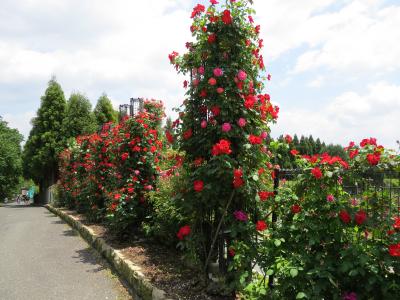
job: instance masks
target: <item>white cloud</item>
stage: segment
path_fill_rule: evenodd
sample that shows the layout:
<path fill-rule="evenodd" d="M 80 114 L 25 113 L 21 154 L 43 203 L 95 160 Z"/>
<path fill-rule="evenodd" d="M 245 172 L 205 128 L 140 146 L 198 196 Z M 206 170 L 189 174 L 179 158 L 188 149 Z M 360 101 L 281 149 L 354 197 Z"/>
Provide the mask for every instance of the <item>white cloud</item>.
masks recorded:
<path fill-rule="evenodd" d="M 400 139 L 398 128 L 400 113 L 400 85 L 395 85 L 384 82 L 378 82 L 368 86 L 364 94 L 360 94 L 350 91 L 342 94 L 338 96 L 326 106 L 320 110 L 297 109 L 283 109 L 279 119 L 278 124 L 274 129 L 275 134 L 288 133 L 294 134 L 294 133 L 307 135 L 311 134 L 316 137 L 320 137 L 323 141 L 338 143 L 343 145 L 347 144 L 350 140 L 357 141 L 367 137 L 376 137 L 380 143 L 388 147 L 396 148 L 396 140 Z"/>

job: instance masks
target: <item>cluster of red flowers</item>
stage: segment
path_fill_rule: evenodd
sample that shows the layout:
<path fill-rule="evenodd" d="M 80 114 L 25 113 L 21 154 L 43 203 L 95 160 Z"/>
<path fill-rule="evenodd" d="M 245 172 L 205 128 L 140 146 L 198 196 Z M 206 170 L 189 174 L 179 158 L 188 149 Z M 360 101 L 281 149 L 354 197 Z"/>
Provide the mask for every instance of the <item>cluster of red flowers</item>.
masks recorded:
<path fill-rule="evenodd" d="M 214 156 L 220 155 L 227 154 L 229 155 L 232 151 L 230 148 L 231 143 L 230 142 L 230 141 L 223 139 L 222 139 L 212 147 L 211 154 Z"/>
<path fill-rule="evenodd" d="M 243 171 L 240 169 L 235 169 L 233 173 L 234 174 L 233 183 L 234 188 L 239 188 L 244 184 L 243 175 Z"/>
<path fill-rule="evenodd" d="M 384 149 L 384 147 L 380 145 L 377 145 L 377 142 L 376 138 L 372 138 L 367 139 L 363 139 L 360 143 L 360 147 L 362 148 L 366 148 L 368 146 L 374 146 L 370 148 L 372 148 L 373 152 L 371 153 L 367 153 L 365 157 L 368 162 L 371 166 L 375 166 L 379 163 L 381 159 L 381 155 Z M 349 157 L 352 159 L 359 155 L 360 152 L 358 147 L 356 146 L 354 142 L 350 142 L 348 146 L 344 148 L 345 150 L 349 152 Z"/>
<path fill-rule="evenodd" d="M 367 217 L 367 213 L 363 210 L 362 209 L 355 213 L 354 220 L 358 225 L 361 225 L 366 221 Z M 341 210 L 339 213 L 339 217 L 342 221 L 343 223 L 347 224 L 351 222 L 351 217 L 349 213 L 345 210 Z"/>
<path fill-rule="evenodd" d="M 178 232 L 177 235 L 178 239 L 181 240 L 182 240 L 191 233 L 191 229 L 189 225 L 184 225 L 186 226 L 181 227 Z"/>

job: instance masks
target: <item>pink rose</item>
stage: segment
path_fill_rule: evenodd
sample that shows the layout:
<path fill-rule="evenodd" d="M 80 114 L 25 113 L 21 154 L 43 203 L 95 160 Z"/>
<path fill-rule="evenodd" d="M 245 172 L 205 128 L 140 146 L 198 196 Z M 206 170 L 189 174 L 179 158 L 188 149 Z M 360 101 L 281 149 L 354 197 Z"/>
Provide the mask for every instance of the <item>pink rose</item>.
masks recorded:
<path fill-rule="evenodd" d="M 230 123 L 223 123 L 222 127 L 222 131 L 224 132 L 228 132 L 230 131 L 232 127 Z"/>
<path fill-rule="evenodd" d="M 245 71 L 241 70 L 240 69 L 237 75 L 237 77 L 240 81 L 244 81 L 247 77 L 247 75 Z"/>
<path fill-rule="evenodd" d="M 240 127 L 244 127 L 246 124 L 246 119 L 242 118 L 240 118 L 237 122 L 238 126 Z"/>
<path fill-rule="evenodd" d="M 201 123 L 201 128 L 206 128 L 207 126 L 207 121 L 205 120 L 204 119 Z"/>
<path fill-rule="evenodd" d="M 202 75 L 204 74 L 204 70 L 205 71 L 203 66 L 200 66 L 198 69 L 198 73 Z"/>
<path fill-rule="evenodd" d="M 198 86 L 199 82 L 199 79 L 196 78 L 192 81 L 193 85 L 194 86 Z"/>
<path fill-rule="evenodd" d="M 219 86 L 216 90 L 218 94 L 222 94 L 224 92 L 224 88 L 220 87 Z"/>
<path fill-rule="evenodd" d="M 208 83 L 212 86 L 214 86 L 217 82 L 215 78 L 211 77 L 208 81 Z"/>
<path fill-rule="evenodd" d="M 138 170 L 136 170 L 134 171 L 135 175 L 139 175 L 140 173 L 140 171 Z"/>
<path fill-rule="evenodd" d="M 215 68 L 213 71 L 214 76 L 219 77 L 223 75 L 223 70 L 220 68 Z"/>
<path fill-rule="evenodd" d="M 334 196 L 331 194 L 327 195 L 327 198 L 326 198 L 328 202 L 333 202 L 334 200 Z"/>
<path fill-rule="evenodd" d="M 262 136 L 260 137 L 264 139 L 267 138 L 268 134 L 268 133 L 264 131 L 263 131 L 260 136 Z"/>

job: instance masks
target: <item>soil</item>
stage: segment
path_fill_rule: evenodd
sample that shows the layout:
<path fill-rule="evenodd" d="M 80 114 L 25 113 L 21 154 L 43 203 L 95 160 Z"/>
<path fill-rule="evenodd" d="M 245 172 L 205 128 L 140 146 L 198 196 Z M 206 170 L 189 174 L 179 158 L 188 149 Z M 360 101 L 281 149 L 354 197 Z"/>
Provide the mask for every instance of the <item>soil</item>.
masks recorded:
<path fill-rule="evenodd" d="M 75 217 L 84 224 L 89 227 L 99 236 L 106 240 L 107 243 L 115 249 L 120 250 L 125 257 L 130 260 L 136 265 L 142 268 L 142 272 L 150 281 L 154 286 L 166 292 L 169 298 L 183 300 L 230 300 L 236 297 L 227 297 L 211 295 L 207 294 L 205 287 L 202 283 L 199 270 L 194 269 L 189 267 L 185 264 L 181 253 L 174 249 L 147 239 L 135 237 L 122 242 L 114 235 L 108 231 L 106 227 L 100 224 L 88 222 L 85 216 L 69 210 L 62 210 Z"/>

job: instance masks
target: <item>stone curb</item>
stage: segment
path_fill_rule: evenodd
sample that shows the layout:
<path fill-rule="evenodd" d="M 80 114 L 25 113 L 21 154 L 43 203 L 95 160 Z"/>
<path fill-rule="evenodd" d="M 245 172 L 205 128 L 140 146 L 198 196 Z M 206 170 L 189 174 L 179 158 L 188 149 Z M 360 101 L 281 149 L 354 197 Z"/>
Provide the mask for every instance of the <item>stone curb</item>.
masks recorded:
<path fill-rule="evenodd" d="M 73 216 L 71 216 L 59 209 L 47 204 L 45 207 L 51 212 L 58 216 L 67 223 L 74 229 L 78 231 L 82 237 L 106 259 L 128 283 L 139 297 L 144 300 L 173 300 L 166 297 L 166 293 L 164 291 L 154 287 L 141 271 L 141 267 L 135 265 L 129 260 L 125 258 L 121 252 L 110 247 L 104 240 L 94 233 L 92 229 L 84 225 Z"/>

